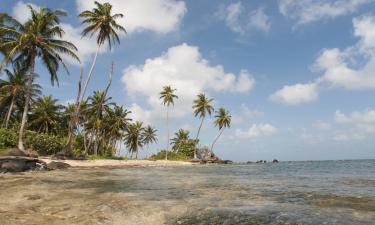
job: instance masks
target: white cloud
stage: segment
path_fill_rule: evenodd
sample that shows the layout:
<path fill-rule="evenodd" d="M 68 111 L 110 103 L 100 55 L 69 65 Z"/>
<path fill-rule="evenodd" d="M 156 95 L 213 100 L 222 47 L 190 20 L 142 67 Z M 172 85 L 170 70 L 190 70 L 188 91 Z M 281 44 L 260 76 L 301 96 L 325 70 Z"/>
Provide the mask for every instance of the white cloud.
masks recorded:
<path fill-rule="evenodd" d="M 316 121 L 313 125 L 313 127 L 317 128 L 315 129 L 323 130 L 327 130 L 331 129 L 332 125 L 331 127 L 331 124 L 323 121 Z"/>
<path fill-rule="evenodd" d="M 232 115 L 232 123 L 235 124 L 242 124 L 256 117 L 262 116 L 265 114 L 262 112 L 257 110 L 253 110 L 244 104 L 241 104 L 241 106 L 240 110 L 235 110 L 240 112 Z"/>
<path fill-rule="evenodd" d="M 358 124 L 375 124 L 375 110 L 370 110 L 362 112 L 357 111 L 353 112 L 349 115 L 347 115 L 343 114 L 340 110 L 338 110 L 335 112 L 334 119 L 336 123 L 345 124 L 353 123 Z"/>
<path fill-rule="evenodd" d="M 279 0 L 279 10 L 281 14 L 296 21 L 297 25 L 300 25 L 326 19 L 331 19 L 335 18 L 339 16 L 343 16 L 354 12 L 361 6 L 375 1 L 371 0 Z"/>
<path fill-rule="evenodd" d="M 165 53 L 158 57 L 146 60 L 144 64 L 140 65 L 132 65 L 125 69 L 122 78 L 126 90 L 129 95 L 135 97 L 146 97 L 151 113 L 150 118 L 159 118 L 163 116 L 165 111 L 161 104 L 159 97 L 159 93 L 164 85 L 170 85 L 177 89 L 176 94 L 180 97 L 176 101 L 171 117 L 174 118 L 179 118 L 192 113 L 191 106 L 194 99 L 198 93 L 212 91 L 244 93 L 250 91 L 255 83 L 254 77 L 247 71 L 242 69 L 239 75 L 225 72 L 223 66 L 219 65 L 211 65 L 200 53 L 198 47 L 188 45 L 184 43 L 180 45 L 169 48 Z"/>
<path fill-rule="evenodd" d="M 342 51 L 336 48 L 323 50 L 322 52 L 316 61 L 315 67 L 323 71 L 323 79 L 328 82 L 336 86 L 354 90 L 363 89 L 375 88 L 375 75 L 373 71 L 375 70 L 375 17 L 372 15 L 368 15 L 353 19 L 354 35 L 360 39 L 358 43 L 354 46 L 351 46 Z M 362 63 L 357 63 L 358 61 Z"/>
<path fill-rule="evenodd" d="M 97 48 L 96 40 L 94 38 L 82 37 L 81 34 L 82 28 L 78 27 L 76 28 L 69 24 L 62 23 L 61 26 L 65 33 L 62 38 L 71 42 L 78 48 L 78 50 L 77 54 L 80 59 L 82 63 L 84 63 L 88 61 L 90 56 L 91 55 L 95 53 Z M 77 64 L 78 62 L 70 57 L 64 57 L 64 59 L 68 61 L 70 63 Z M 106 46 L 102 46 L 100 50 L 100 54 L 101 53 L 105 52 L 108 48 Z"/>
<path fill-rule="evenodd" d="M 251 127 L 246 130 L 237 129 L 235 132 L 235 138 L 244 139 L 249 139 L 264 136 L 269 136 L 274 134 L 277 133 L 277 129 L 273 126 L 269 124 L 253 124 Z"/>
<path fill-rule="evenodd" d="M 314 64 L 313 68 L 317 71 L 322 73 L 321 77 L 315 82 L 307 84 L 298 84 L 284 87 L 271 96 L 272 100 L 283 102 L 289 104 L 296 104 L 316 100 L 318 97 L 318 90 L 321 84 L 328 84 L 335 87 L 340 87 L 351 90 L 375 89 L 375 15 L 365 15 L 354 19 L 353 18 L 354 35 L 360 39 L 355 46 L 350 46 L 343 50 L 337 48 L 327 49 L 323 49 Z"/>
<path fill-rule="evenodd" d="M 124 18 L 119 19 L 119 23 L 127 29 L 128 33 L 132 33 L 146 30 L 158 33 L 167 33 L 174 30 L 178 27 L 187 11 L 187 9 L 184 1 L 174 0 L 97 0 L 101 3 L 108 2 L 112 4 L 114 13 L 120 13 L 124 14 Z M 91 10 L 94 6 L 94 0 L 76 0 L 77 8 L 79 12 L 86 10 Z"/>
<path fill-rule="evenodd" d="M 266 32 L 270 29 L 271 23 L 268 15 L 264 11 L 261 7 L 251 11 L 246 9 L 243 5 L 241 1 L 230 4 L 226 6 L 222 5 L 217 13 L 217 15 L 220 19 L 224 21 L 228 28 L 234 32 L 238 33 L 242 35 L 253 30 L 258 30 Z"/>
<path fill-rule="evenodd" d="M 273 101 L 291 105 L 295 105 L 299 104 L 313 101 L 317 99 L 318 99 L 318 95 L 317 84 L 315 83 L 310 83 L 308 84 L 303 84 L 287 85 L 270 96 L 270 99 Z"/>
<path fill-rule="evenodd" d="M 19 21 L 19 22 L 24 23 L 31 17 L 30 8 L 29 10 L 28 5 L 30 5 L 34 8 L 38 8 L 38 6 L 34 4 L 30 3 L 25 3 L 22 1 L 18 1 L 14 7 L 13 6 L 12 12 L 12 16 Z"/>

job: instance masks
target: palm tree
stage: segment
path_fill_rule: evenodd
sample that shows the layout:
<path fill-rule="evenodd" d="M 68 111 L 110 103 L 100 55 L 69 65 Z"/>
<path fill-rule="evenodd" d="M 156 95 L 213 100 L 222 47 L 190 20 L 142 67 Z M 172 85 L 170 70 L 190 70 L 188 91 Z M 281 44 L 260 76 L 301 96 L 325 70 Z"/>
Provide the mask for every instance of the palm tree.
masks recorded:
<path fill-rule="evenodd" d="M 147 151 L 148 149 L 150 144 L 158 142 L 157 141 L 157 137 L 156 133 L 158 131 L 149 125 L 144 129 L 143 134 L 143 144 L 147 146 Z"/>
<path fill-rule="evenodd" d="M 213 100 L 214 99 L 210 99 L 203 93 L 199 93 L 201 94 L 198 94 L 196 99 L 194 100 L 193 105 L 193 106 L 195 117 L 199 116 L 200 119 L 201 117 L 201 122 L 197 132 L 196 139 L 195 138 L 197 144 L 198 143 L 200 131 L 202 127 L 204 120 L 207 115 L 211 116 L 212 113 L 214 109 L 212 105 L 211 104 Z M 196 159 L 196 149 L 194 152 L 194 159 Z"/>
<path fill-rule="evenodd" d="M 0 44 L 0 49 L 6 53 L 2 62 L 0 68 L 12 61 L 19 63 L 28 70 L 29 74 L 25 99 L 25 106 L 23 112 L 19 133 L 19 139 L 18 148 L 24 150 L 23 138 L 26 125 L 32 86 L 35 74 L 35 64 L 37 58 L 41 59 L 43 65 L 46 67 L 51 78 L 51 83 L 58 82 L 58 77 L 57 72 L 61 64 L 68 73 L 68 70 L 60 54 L 65 54 L 79 61 L 79 59 L 76 54 L 77 48 L 71 43 L 67 41 L 61 40 L 62 36 L 64 32 L 59 25 L 61 16 L 65 16 L 66 13 L 58 10 L 54 11 L 46 8 L 41 7 L 39 10 L 35 10 L 30 4 L 31 18 L 23 25 L 11 16 L 5 15 L 3 24 L 0 25 L 0 34 L 5 36 Z"/>
<path fill-rule="evenodd" d="M 85 94 L 88 83 L 90 81 L 94 67 L 96 63 L 97 57 L 101 46 L 107 41 L 110 49 L 111 49 L 112 45 L 116 43 L 120 44 L 119 36 L 115 31 L 122 31 L 126 33 L 125 28 L 120 25 L 116 22 L 116 19 L 123 18 L 123 14 L 112 14 L 112 5 L 108 3 L 102 4 L 96 1 L 95 2 L 96 7 L 91 10 L 87 10 L 79 14 L 79 17 L 83 18 L 82 24 L 87 24 L 82 33 L 82 36 L 90 35 L 91 38 L 95 34 L 97 34 L 96 38 L 97 44 L 97 49 L 84 86 L 82 94 L 82 100 Z"/>
<path fill-rule="evenodd" d="M 167 154 L 168 156 L 169 144 L 170 140 L 169 129 L 169 107 L 170 105 L 174 105 L 174 99 L 176 99 L 179 97 L 173 93 L 177 90 L 175 88 L 174 90 L 171 86 L 167 85 L 169 86 L 164 86 L 162 92 L 160 92 L 160 99 L 162 99 L 162 101 L 163 105 L 167 107 L 166 117 L 167 125 L 167 147 L 166 152 L 165 159 L 166 161 L 168 159 Z"/>
<path fill-rule="evenodd" d="M 34 104 L 31 110 L 30 121 L 30 127 L 39 132 L 48 133 L 56 133 L 58 126 L 61 121 L 61 115 L 60 113 L 63 108 L 62 106 L 57 104 L 58 100 L 53 98 L 50 94 L 37 99 Z"/>
<path fill-rule="evenodd" d="M 14 65 L 13 72 L 5 68 L 5 73 L 7 76 L 7 80 L 0 79 L 0 106 L 8 109 L 5 118 L 3 122 L 3 127 L 8 128 L 9 123 L 16 101 L 23 102 L 23 99 L 26 93 L 27 87 L 28 76 L 23 73 L 26 72 L 19 68 L 19 66 Z M 41 86 L 37 84 L 33 84 L 31 90 L 31 94 L 33 98 L 41 93 Z"/>
<path fill-rule="evenodd" d="M 113 98 L 109 97 L 106 99 L 105 92 L 99 91 L 94 91 L 94 94 L 88 98 L 89 104 L 88 102 L 87 113 L 88 116 L 85 127 L 87 131 L 89 131 L 90 135 L 90 139 L 88 145 L 89 151 L 94 143 L 94 154 L 97 155 L 99 147 L 100 141 L 100 135 L 104 126 L 103 120 L 105 111 L 109 111 L 109 107 L 115 103 L 109 101 Z"/>
<path fill-rule="evenodd" d="M 219 132 L 220 131 L 218 135 L 214 140 L 211 146 L 211 153 L 213 150 L 214 145 L 219 138 L 223 132 L 225 128 L 230 127 L 231 120 L 231 116 L 229 112 L 225 108 L 221 107 L 216 113 L 215 118 L 214 125 L 219 128 Z"/>
<path fill-rule="evenodd" d="M 104 118 L 104 123 L 105 125 L 103 135 L 107 137 L 107 145 L 111 147 L 114 151 L 117 142 L 122 139 L 124 132 L 126 132 L 126 129 L 132 119 L 128 118 L 128 116 L 131 112 L 125 109 L 121 106 L 116 105 L 112 108 L 114 109 L 110 108 L 106 110 L 106 115 Z"/>
<path fill-rule="evenodd" d="M 138 158 L 138 149 L 143 146 L 143 136 L 144 132 L 143 123 L 138 121 L 134 123 L 128 125 L 124 136 L 125 145 L 129 148 L 129 150 L 131 153 L 131 157 L 133 157 L 133 153 L 135 152 L 136 154 L 136 158 Z"/>
<path fill-rule="evenodd" d="M 175 134 L 175 137 L 171 139 L 173 146 L 173 150 L 177 152 L 179 151 L 181 147 L 189 141 L 189 131 L 183 129 L 179 129 Z"/>

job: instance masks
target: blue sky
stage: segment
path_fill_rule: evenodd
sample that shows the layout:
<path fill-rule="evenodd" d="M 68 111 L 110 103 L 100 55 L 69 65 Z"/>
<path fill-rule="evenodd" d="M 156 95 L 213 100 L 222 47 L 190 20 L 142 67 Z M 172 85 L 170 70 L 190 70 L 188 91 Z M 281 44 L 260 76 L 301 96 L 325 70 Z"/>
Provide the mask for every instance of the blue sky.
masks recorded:
<path fill-rule="evenodd" d="M 124 105 L 133 112 L 133 118 L 155 126 L 159 131 L 159 144 L 154 146 L 148 154 L 166 145 L 165 110 L 157 97 L 162 85 L 174 85 L 180 97 L 172 113 L 171 130 L 175 131 L 181 127 L 189 130 L 195 136 L 199 122 L 193 115 L 190 104 L 198 92 L 204 92 L 215 99 L 215 108 L 223 106 L 229 109 L 234 117 L 231 128 L 225 131 L 215 150 L 220 157 L 240 161 L 277 158 L 282 160 L 349 159 L 375 158 L 375 111 L 374 100 L 375 78 L 375 13 L 375 2 L 371 0 L 330 0 L 229 1 L 125 0 L 109 0 L 115 11 L 123 13 L 126 17 L 119 22 L 128 30 L 128 34 L 121 37 L 121 44 L 111 49 L 103 48 L 95 68 L 89 91 L 105 88 L 110 63 L 114 60 L 115 66 L 114 80 L 110 93 L 114 101 Z M 81 25 L 77 15 L 81 10 L 93 8 L 93 0 L 44 1 L 40 0 L 26 1 L 1 0 L 0 10 L 9 13 L 21 21 L 27 19 L 28 14 L 26 4 L 41 5 L 67 11 L 68 15 L 62 25 L 66 32 L 65 38 L 75 43 L 80 50 L 80 54 L 86 74 L 96 48 L 94 40 L 80 39 Z M 51 94 L 65 104 L 75 98 L 80 65 L 69 60 L 70 76 L 63 71 L 59 72 L 60 86 L 51 86 L 46 71 L 38 65 L 39 81 L 43 86 L 46 94 Z M 206 120 L 201 139 L 203 144 L 210 145 L 218 131 L 212 124 L 212 118 Z"/>

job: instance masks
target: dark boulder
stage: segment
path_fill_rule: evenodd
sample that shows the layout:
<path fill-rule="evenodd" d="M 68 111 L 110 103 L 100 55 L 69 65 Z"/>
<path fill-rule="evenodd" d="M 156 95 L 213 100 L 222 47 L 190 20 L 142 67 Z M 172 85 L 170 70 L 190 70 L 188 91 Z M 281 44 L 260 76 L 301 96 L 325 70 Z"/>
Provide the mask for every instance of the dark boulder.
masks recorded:
<path fill-rule="evenodd" d="M 2 155 L 7 156 L 16 156 L 27 157 L 29 156 L 28 153 L 17 148 L 12 148 L 14 149 L 11 149 L 3 153 Z"/>
<path fill-rule="evenodd" d="M 0 156 L 0 172 L 22 172 L 32 170 L 45 170 L 46 168 L 46 163 L 36 158 L 20 156 Z"/>
<path fill-rule="evenodd" d="M 70 165 L 66 163 L 62 162 L 53 161 L 47 164 L 47 168 L 50 170 L 62 169 L 66 169 L 70 167 Z"/>

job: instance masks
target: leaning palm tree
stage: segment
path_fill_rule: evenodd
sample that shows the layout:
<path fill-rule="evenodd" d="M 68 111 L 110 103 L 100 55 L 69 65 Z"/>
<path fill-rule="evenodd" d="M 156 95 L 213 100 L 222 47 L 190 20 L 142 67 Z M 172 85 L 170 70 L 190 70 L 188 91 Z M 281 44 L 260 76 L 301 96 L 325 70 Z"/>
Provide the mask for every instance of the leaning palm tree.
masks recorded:
<path fill-rule="evenodd" d="M 30 127 L 34 130 L 38 132 L 48 133 L 52 133 L 56 134 L 60 121 L 62 115 L 61 112 L 64 106 L 57 104 L 58 100 L 53 98 L 50 94 L 37 99 L 34 104 L 31 110 L 30 121 Z"/>
<path fill-rule="evenodd" d="M 14 109 L 15 104 L 18 102 L 22 102 L 25 95 L 26 94 L 28 77 L 22 69 L 18 66 L 14 65 L 13 72 L 5 68 L 5 73 L 7 76 L 7 80 L 0 79 L 0 106 L 6 108 L 7 108 L 5 119 L 3 122 L 2 126 L 7 129 L 9 124 L 10 119 Z M 41 86 L 38 84 L 33 84 L 31 88 L 31 96 L 34 97 L 41 94 Z"/>
<path fill-rule="evenodd" d="M 123 17 L 123 14 L 112 14 L 112 6 L 110 3 L 106 3 L 102 4 L 96 1 L 95 2 L 96 7 L 91 10 L 86 10 L 79 14 L 79 17 L 83 18 L 82 24 L 87 24 L 82 33 L 82 37 L 89 35 L 91 37 L 96 34 L 97 49 L 91 66 L 86 80 L 84 85 L 82 94 L 81 99 L 83 99 L 86 92 L 87 86 L 91 78 L 94 67 L 96 63 L 97 57 L 101 47 L 107 41 L 110 49 L 112 48 L 112 44 L 116 43 L 120 44 L 120 40 L 118 34 L 115 32 L 120 31 L 126 33 L 125 28 L 118 24 L 116 20 Z"/>
<path fill-rule="evenodd" d="M 124 140 L 125 144 L 128 148 L 131 153 L 131 157 L 133 157 L 133 153 L 137 154 L 136 155 L 136 158 L 138 158 L 138 152 L 139 148 L 143 146 L 143 130 L 144 130 L 142 122 L 136 121 L 138 122 L 133 123 L 128 125 L 126 131 L 124 135 Z"/>
<path fill-rule="evenodd" d="M 168 158 L 168 154 L 170 141 L 169 128 L 169 107 L 170 105 L 174 105 L 174 99 L 176 99 L 179 97 L 173 93 L 177 90 L 175 88 L 174 90 L 171 86 L 167 85 L 169 86 L 164 86 L 162 92 L 160 92 L 160 99 L 162 99 L 162 101 L 163 105 L 167 107 L 166 115 L 167 127 L 167 147 L 165 156 L 165 160 L 169 159 Z"/>
<path fill-rule="evenodd" d="M 183 129 L 179 129 L 175 134 L 175 137 L 171 139 L 173 146 L 174 147 L 172 147 L 175 152 L 178 152 L 182 146 L 188 143 L 189 139 L 189 131 Z"/>
<path fill-rule="evenodd" d="M 157 136 L 156 134 L 157 130 L 149 125 L 144 129 L 143 134 L 143 144 L 147 146 L 147 152 L 149 149 L 149 145 L 157 142 Z"/>
<path fill-rule="evenodd" d="M 68 73 L 68 69 L 62 58 L 61 54 L 67 55 L 79 61 L 79 59 L 76 54 L 77 48 L 71 43 L 61 39 L 64 33 L 62 29 L 59 25 L 61 16 L 65 16 L 67 13 L 57 10 L 56 11 L 41 7 L 38 11 L 30 5 L 31 17 L 26 23 L 22 24 L 20 22 L 8 15 L 3 18 L 4 22 L 0 26 L 0 34 L 5 36 L 0 44 L 0 49 L 6 53 L 0 68 L 12 61 L 20 64 L 28 70 L 29 74 L 25 99 L 25 106 L 23 112 L 19 133 L 18 149 L 24 150 L 23 138 L 26 125 L 32 86 L 35 74 L 35 66 L 37 59 L 41 60 L 42 64 L 46 67 L 51 79 L 51 83 L 58 82 L 58 77 L 57 72 L 61 64 Z"/>
<path fill-rule="evenodd" d="M 229 112 L 229 111 L 222 107 L 216 112 L 215 118 L 214 125 L 219 128 L 219 132 L 220 131 L 218 135 L 214 140 L 211 146 L 211 153 L 213 150 L 214 145 L 220 137 L 223 132 L 225 128 L 230 127 L 231 120 L 231 116 Z"/>
<path fill-rule="evenodd" d="M 199 135 L 205 118 L 208 114 L 210 117 L 214 109 L 212 105 L 212 103 L 213 99 L 209 99 L 204 93 L 199 93 L 201 94 L 198 94 L 196 99 L 194 100 L 193 105 L 193 106 L 195 117 L 199 116 L 200 119 L 201 117 L 201 121 L 197 132 L 196 139 L 195 138 L 197 144 L 199 140 Z M 194 159 L 196 159 L 197 158 L 196 151 L 195 149 L 194 154 Z"/>

